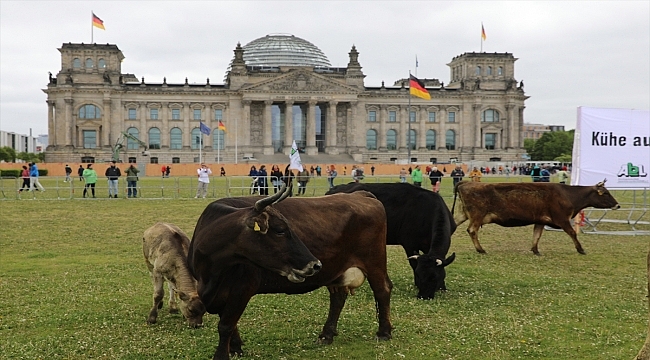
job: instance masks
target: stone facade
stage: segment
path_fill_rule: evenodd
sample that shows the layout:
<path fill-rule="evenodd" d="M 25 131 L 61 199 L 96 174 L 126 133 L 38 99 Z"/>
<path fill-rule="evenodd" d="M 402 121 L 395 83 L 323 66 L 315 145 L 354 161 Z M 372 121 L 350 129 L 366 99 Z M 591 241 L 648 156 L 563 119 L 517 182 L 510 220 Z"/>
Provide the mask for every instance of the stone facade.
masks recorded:
<path fill-rule="evenodd" d="M 234 162 L 245 156 L 260 156 L 281 153 L 288 154 L 293 139 L 307 155 L 345 155 L 359 162 L 386 162 L 407 159 L 409 153 L 413 162 L 436 162 L 484 160 L 518 161 L 524 153 L 522 131 L 525 96 L 522 83 L 517 83 L 514 76 L 515 57 L 508 53 L 466 53 L 456 57 L 449 63 L 451 82 L 446 85 L 436 79 L 423 79 L 431 96 L 431 101 L 410 96 L 406 81 L 397 81 L 394 86 L 366 87 L 356 47 L 349 52 L 350 60 L 346 68 L 295 66 L 263 67 L 246 65 L 243 48 L 238 44 L 224 84 L 213 85 L 208 78 L 204 84 L 182 84 L 152 83 L 121 71 L 122 53 L 116 45 L 68 44 L 61 46 L 61 69 L 50 81 L 47 87 L 49 145 L 46 152 L 47 162 L 105 161 L 111 158 L 113 148 L 125 131 L 148 143 L 150 158 L 144 158 L 139 143 L 126 140 L 120 157 L 122 161 L 173 163 L 197 162 L 200 154 L 206 162 Z M 199 133 L 200 121 L 213 130 L 209 136 Z M 217 130 L 220 120 L 226 128 L 225 132 Z"/>

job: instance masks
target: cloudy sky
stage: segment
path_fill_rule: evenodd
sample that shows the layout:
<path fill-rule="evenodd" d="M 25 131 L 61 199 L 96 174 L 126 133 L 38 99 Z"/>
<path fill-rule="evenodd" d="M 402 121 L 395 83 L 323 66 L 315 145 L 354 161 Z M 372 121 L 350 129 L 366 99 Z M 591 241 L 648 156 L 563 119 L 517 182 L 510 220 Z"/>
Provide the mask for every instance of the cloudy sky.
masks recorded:
<path fill-rule="evenodd" d="M 289 33 L 310 41 L 322 50 L 334 66 L 346 67 L 351 46 L 356 45 L 366 78 L 366 86 L 392 85 L 395 80 L 408 76 L 409 69 L 415 73 L 415 56 L 419 59 L 418 77 L 435 78 L 448 84 L 450 75 L 446 65 L 455 56 L 481 49 L 480 29 L 483 22 L 487 36 L 482 49 L 487 52 L 509 52 L 519 59 L 514 66 L 517 81 L 524 80 L 526 94 L 531 97 L 526 103 L 525 122 L 564 125 L 568 130 L 575 127 L 577 106 L 650 109 L 650 1 L 452 1 L 321 1 L 154 1 L 21 1 L 1 0 L 0 5 L 0 130 L 27 134 L 32 128 L 35 135 L 47 133 L 46 95 L 42 92 L 48 81 L 48 71 L 56 74 L 61 67 L 59 49 L 63 42 L 87 43 L 91 42 L 91 10 L 103 20 L 107 30 L 94 29 L 94 42 L 116 44 L 126 56 L 121 69 L 152 82 L 183 83 L 186 76 L 191 83 L 221 83 L 238 41 L 243 45 L 257 38 L 274 33 Z"/>

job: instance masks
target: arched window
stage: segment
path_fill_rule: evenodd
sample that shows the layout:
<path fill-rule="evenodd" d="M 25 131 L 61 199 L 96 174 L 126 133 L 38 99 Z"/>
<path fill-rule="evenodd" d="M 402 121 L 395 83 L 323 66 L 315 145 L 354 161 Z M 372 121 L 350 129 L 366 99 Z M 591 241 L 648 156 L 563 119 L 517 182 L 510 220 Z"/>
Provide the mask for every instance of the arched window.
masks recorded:
<path fill-rule="evenodd" d="M 501 76 L 502 74 L 503 76 L 503 67 L 499 66 L 497 70 L 497 75 Z"/>
<path fill-rule="evenodd" d="M 452 130 L 447 130 L 446 135 L 446 149 L 449 150 L 455 150 L 455 132 Z"/>
<path fill-rule="evenodd" d="M 492 109 L 487 109 L 489 110 L 485 110 L 481 115 L 481 118 L 482 122 L 499 122 L 499 114 L 496 110 Z"/>
<path fill-rule="evenodd" d="M 100 69 L 104 69 L 106 68 L 106 64 L 104 59 L 102 58 L 101 57 L 98 61 L 98 68 Z"/>
<path fill-rule="evenodd" d="M 386 136 L 386 141 L 387 149 L 390 150 L 396 150 L 397 146 L 397 132 L 392 129 L 387 131 Z"/>
<path fill-rule="evenodd" d="M 81 68 L 81 62 L 79 58 L 74 58 L 73 61 L 73 68 Z"/>
<path fill-rule="evenodd" d="M 161 134 L 159 129 L 154 127 L 149 129 L 148 136 L 149 145 L 147 146 L 151 149 L 160 149 L 161 145 Z"/>
<path fill-rule="evenodd" d="M 492 75 L 492 68 L 493 67 L 489 66 L 487 68 L 487 75 Z"/>
<path fill-rule="evenodd" d="M 476 75 L 481 75 L 481 66 L 477 66 L 475 72 Z"/>
<path fill-rule="evenodd" d="M 79 110 L 79 119 L 100 119 L 101 117 L 101 113 L 100 109 L 96 106 L 91 104 L 86 104 L 88 105 L 83 105 Z"/>
<path fill-rule="evenodd" d="M 170 149 L 182 149 L 182 132 L 179 128 L 175 127 L 170 130 Z"/>
<path fill-rule="evenodd" d="M 225 142 L 224 144 L 225 136 L 225 132 L 222 130 L 217 129 L 213 131 L 213 149 L 217 149 L 224 150 L 225 148 Z"/>
<path fill-rule="evenodd" d="M 412 129 L 410 130 L 409 131 L 409 137 L 408 141 L 407 141 L 411 149 L 411 150 L 415 150 L 417 148 L 416 135 L 416 130 Z"/>
<path fill-rule="evenodd" d="M 93 60 L 91 58 L 87 58 L 85 63 L 85 67 L 91 69 L 89 68 L 93 68 Z"/>
<path fill-rule="evenodd" d="M 194 128 L 191 132 L 191 148 L 194 149 L 198 150 L 200 148 L 200 144 L 202 144 L 202 136 L 199 128 Z"/>
<path fill-rule="evenodd" d="M 436 148 L 436 131 L 434 130 L 428 130 L 426 134 L 426 148 L 429 150 L 435 150 Z"/>
<path fill-rule="evenodd" d="M 377 150 L 377 133 L 375 130 L 371 129 L 367 131 L 366 136 L 366 148 L 369 150 Z"/>
<path fill-rule="evenodd" d="M 138 142 L 128 138 L 127 141 L 127 149 L 132 150 L 137 150 L 140 148 L 140 144 Z M 139 131 L 136 127 L 131 127 L 127 129 L 127 133 L 135 137 L 135 138 L 139 138 Z"/>

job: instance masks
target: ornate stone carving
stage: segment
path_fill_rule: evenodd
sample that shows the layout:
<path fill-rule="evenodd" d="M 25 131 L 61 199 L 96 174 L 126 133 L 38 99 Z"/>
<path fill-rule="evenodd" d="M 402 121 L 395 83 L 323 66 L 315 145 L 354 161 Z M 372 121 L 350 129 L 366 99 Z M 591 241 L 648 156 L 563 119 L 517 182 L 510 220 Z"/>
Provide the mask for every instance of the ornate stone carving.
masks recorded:
<path fill-rule="evenodd" d="M 269 89 L 279 91 L 330 91 L 335 89 L 334 85 L 318 78 L 309 76 L 304 73 L 296 73 L 273 83 L 269 84 Z"/>

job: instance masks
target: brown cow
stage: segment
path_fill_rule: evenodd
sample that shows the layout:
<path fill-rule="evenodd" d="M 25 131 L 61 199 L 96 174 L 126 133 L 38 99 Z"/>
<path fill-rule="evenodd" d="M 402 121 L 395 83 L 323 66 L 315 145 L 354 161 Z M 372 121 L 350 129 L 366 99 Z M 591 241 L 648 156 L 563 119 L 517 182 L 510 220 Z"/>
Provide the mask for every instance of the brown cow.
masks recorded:
<path fill-rule="evenodd" d="M 196 281 L 190 273 L 187 264 L 187 255 L 190 243 L 189 237 L 173 224 L 158 222 L 144 232 L 143 241 L 143 252 L 146 264 L 151 273 L 154 290 L 153 297 L 153 306 L 149 314 L 147 322 L 154 325 L 157 321 L 158 311 L 163 305 L 164 290 L 163 285 L 167 280 L 169 291 L 169 313 L 177 313 L 179 308 L 176 301 L 176 294 L 180 300 L 180 310 L 184 317 L 188 320 L 189 326 L 194 328 L 202 326 L 202 318 L 206 310 L 198 295 L 196 288 Z"/>
<path fill-rule="evenodd" d="M 538 243 L 546 224 L 555 229 L 562 229 L 570 236 L 574 243 L 576 249 L 581 255 L 585 253 L 571 224 L 571 220 L 578 212 L 587 207 L 619 209 L 620 205 L 604 186 L 606 180 L 594 186 L 571 186 L 563 184 L 549 183 L 488 183 L 461 182 L 456 185 L 452 214 L 453 214 L 457 195 L 463 206 L 462 212 L 455 219 L 457 226 L 469 219 L 469 223 L 467 231 L 471 237 L 475 247 L 479 253 L 485 253 L 479 242 L 477 232 L 483 224 L 495 223 L 505 227 L 515 227 L 535 224 L 534 228 L 532 252 L 539 256 Z"/>
<path fill-rule="evenodd" d="M 298 283 L 269 268 L 266 263 L 280 260 L 275 253 L 257 254 L 243 242 L 235 243 L 231 236 L 245 236 L 258 247 L 262 244 L 269 248 L 277 246 L 277 241 L 266 240 L 253 228 L 245 226 L 245 221 L 226 218 L 225 214 L 234 208 L 246 211 L 259 200 L 252 198 L 226 198 L 215 201 L 206 208 L 198 221 L 191 244 L 188 262 L 193 273 L 199 282 L 198 291 L 209 313 L 219 314 L 219 343 L 213 359 L 228 359 L 230 354 L 242 354 L 242 342 L 238 330 L 237 323 L 250 299 L 256 294 L 273 293 L 301 294 L 326 286 L 330 293 L 329 315 L 318 338 L 319 343 L 330 344 L 337 333 L 337 323 L 349 292 L 361 285 L 366 277 L 374 294 L 379 320 L 378 339 L 386 340 L 391 338 L 390 307 L 390 297 L 392 285 L 387 273 L 386 256 L 386 214 L 383 206 L 371 193 L 360 191 L 350 194 L 342 194 L 313 198 L 289 198 L 272 206 L 287 219 L 289 227 L 281 230 L 283 234 L 293 234 L 303 242 L 312 254 L 322 262 L 322 267 L 318 273 Z M 278 230 L 262 226 L 270 235 Z"/>

